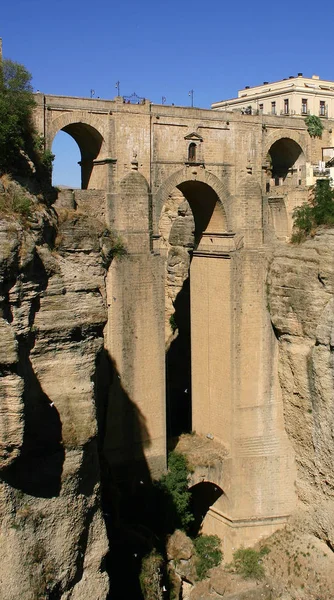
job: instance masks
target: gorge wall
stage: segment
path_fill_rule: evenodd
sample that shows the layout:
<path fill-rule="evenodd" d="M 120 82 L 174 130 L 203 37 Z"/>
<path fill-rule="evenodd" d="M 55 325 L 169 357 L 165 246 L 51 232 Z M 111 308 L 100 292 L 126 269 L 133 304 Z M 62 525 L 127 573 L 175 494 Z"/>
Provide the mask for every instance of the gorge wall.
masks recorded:
<path fill-rule="evenodd" d="M 279 346 L 279 376 L 283 399 L 285 427 L 294 449 L 297 469 L 296 489 L 299 505 L 308 530 L 316 536 L 325 541 L 330 548 L 334 550 L 334 526 L 332 517 L 334 505 L 334 455 L 333 451 L 334 419 L 334 229 L 322 229 L 311 239 L 298 246 L 284 245 L 278 246 L 272 257 L 267 280 L 268 290 L 268 305 Z"/>
<path fill-rule="evenodd" d="M 103 448 L 118 425 L 110 369 L 113 357 L 106 352 L 105 326 L 113 304 L 107 297 L 106 278 L 113 255 L 113 240 L 101 220 L 80 210 L 47 207 L 43 201 L 25 191 L 31 205 L 31 215 L 27 219 L 3 213 L 0 231 L 0 336 L 1 399 L 0 408 L 0 597 L 4 600 L 43 600 L 107 600 L 109 588 L 106 561 L 109 545 L 101 501 L 101 469 L 105 481 L 108 476 Z M 333 457 L 334 305 L 334 230 L 324 229 L 300 246 L 279 243 L 264 250 L 268 261 L 267 292 L 268 306 L 278 349 L 278 370 L 283 403 L 285 429 L 294 451 L 297 469 L 296 486 L 297 498 L 296 513 L 300 526 L 321 540 L 333 551 L 334 545 L 333 509 L 334 501 Z M 160 222 L 166 252 L 166 337 L 170 339 L 170 319 L 175 301 L 187 277 L 194 226 L 188 203 L 175 191 Z M 116 519 L 117 490 L 111 481 L 109 499 L 107 522 Z M 7 191 L 2 184 L 1 193 L 22 193 L 15 182 L 7 183 Z"/>
<path fill-rule="evenodd" d="M 31 216 L 27 219 L 8 214 L 1 219 L 0 240 L 1 337 L 0 356 L 0 475 L 0 597 L 4 600 L 34 600 L 47 598 L 104 600 L 107 596 L 109 581 L 104 566 L 108 543 L 100 502 L 99 421 L 103 411 L 98 394 L 97 378 L 100 364 L 103 358 L 103 330 L 107 316 L 104 278 L 109 259 L 109 239 L 99 221 L 66 210 L 57 218 L 55 211 L 24 190 L 31 207 Z M 0 190 L 9 194 L 22 194 L 22 189 L 13 182 Z"/>

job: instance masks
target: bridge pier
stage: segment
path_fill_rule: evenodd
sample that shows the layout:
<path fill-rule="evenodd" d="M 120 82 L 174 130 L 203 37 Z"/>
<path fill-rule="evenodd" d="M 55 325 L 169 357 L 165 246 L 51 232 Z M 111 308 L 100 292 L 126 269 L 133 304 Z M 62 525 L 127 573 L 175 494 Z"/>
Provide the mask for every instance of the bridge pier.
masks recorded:
<path fill-rule="evenodd" d="M 233 550 L 241 545 L 251 545 L 284 525 L 295 506 L 294 481 L 296 476 L 293 451 L 284 428 L 283 410 L 277 372 L 277 348 L 266 305 L 266 290 L 265 283 L 267 260 L 263 251 L 250 249 L 210 251 L 200 245 L 194 256 L 191 269 L 193 428 L 199 434 L 223 445 L 227 453 L 221 463 L 209 468 L 199 468 L 192 477 L 192 485 L 201 481 L 211 481 L 222 489 L 223 493 L 209 509 L 202 524 L 203 532 L 217 534 L 223 541 L 225 556 L 228 561 L 232 556 Z"/>
<path fill-rule="evenodd" d="M 141 463 L 137 471 L 137 480 L 145 470 L 148 477 L 159 477 L 166 467 L 165 362 L 164 325 L 164 258 L 150 252 L 149 190 L 145 178 L 135 170 L 122 180 L 117 193 L 108 196 L 109 200 L 107 220 L 118 233 L 126 248 L 127 254 L 114 259 L 108 273 L 107 283 L 108 317 L 106 347 L 111 360 L 113 373 L 106 428 L 105 451 L 109 464 L 124 469 L 128 463 L 133 471 L 133 463 Z"/>

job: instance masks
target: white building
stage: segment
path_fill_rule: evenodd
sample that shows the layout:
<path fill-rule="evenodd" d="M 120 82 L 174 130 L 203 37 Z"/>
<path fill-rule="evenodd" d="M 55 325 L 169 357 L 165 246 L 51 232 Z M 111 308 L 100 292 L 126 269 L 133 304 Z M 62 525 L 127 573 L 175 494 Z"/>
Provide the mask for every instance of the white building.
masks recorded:
<path fill-rule="evenodd" d="M 237 111 L 248 114 L 262 114 L 306 116 L 310 114 L 326 118 L 334 118 L 334 82 L 320 79 L 318 75 L 314 75 L 310 78 L 305 77 L 300 72 L 296 77 L 294 76 L 273 83 L 265 82 L 261 85 L 251 87 L 247 86 L 242 90 L 238 91 L 238 97 L 213 103 L 210 107 L 214 110 Z"/>

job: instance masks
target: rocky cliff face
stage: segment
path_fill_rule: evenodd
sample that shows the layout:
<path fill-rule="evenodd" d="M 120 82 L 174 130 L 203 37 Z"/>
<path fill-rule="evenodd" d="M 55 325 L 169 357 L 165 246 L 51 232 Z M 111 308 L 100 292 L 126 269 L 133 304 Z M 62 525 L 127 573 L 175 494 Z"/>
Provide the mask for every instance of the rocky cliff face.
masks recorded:
<path fill-rule="evenodd" d="M 0 222 L 0 370 L 0 477 L 0 597 L 4 600 L 35 600 L 49 598 L 68 600 L 104 600 L 110 587 L 103 562 L 109 547 L 100 506 L 100 482 L 98 452 L 98 416 L 101 409 L 98 403 L 96 389 L 99 365 L 103 357 L 103 330 L 106 320 L 106 305 L 104 279 L 110 247 L 108 238 L 100 222 L 77 213 L 63 211 L 59 223 L 55 212 L 39 204 L 36 198 L 30 196 L 29 201 L 33 209 L 30 218 L 22 219 L 12 214 L 4 215 Z"/>
<path fill-rule="evenodd" d="M 279 374 L 283 397 L 286 430 L 294 447 L 298 472 L 296 486 L 304 521 L 308 531 L 324 541 L 334 551 L 334 522 L 332 517 L 334 509 L 334 454 L 333 450 L 334 436 L 334 230 L 322 230 L 312 239 L 299 246 L 280 245 L 274 254 L 268 277 L 268 303 L 279 346 Z"/>

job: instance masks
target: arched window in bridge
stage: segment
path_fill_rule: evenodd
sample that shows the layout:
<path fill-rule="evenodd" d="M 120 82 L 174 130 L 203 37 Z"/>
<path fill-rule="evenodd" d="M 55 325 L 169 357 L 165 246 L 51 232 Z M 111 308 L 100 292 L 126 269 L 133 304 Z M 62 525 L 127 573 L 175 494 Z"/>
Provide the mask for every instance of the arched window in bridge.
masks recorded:
<path fill-rule="evenodd" d="M 196 144 L 194 143 L 190 143 L 188 149 L 188 158 L 189 162 L 195 162 L 196 160 Z"/>

